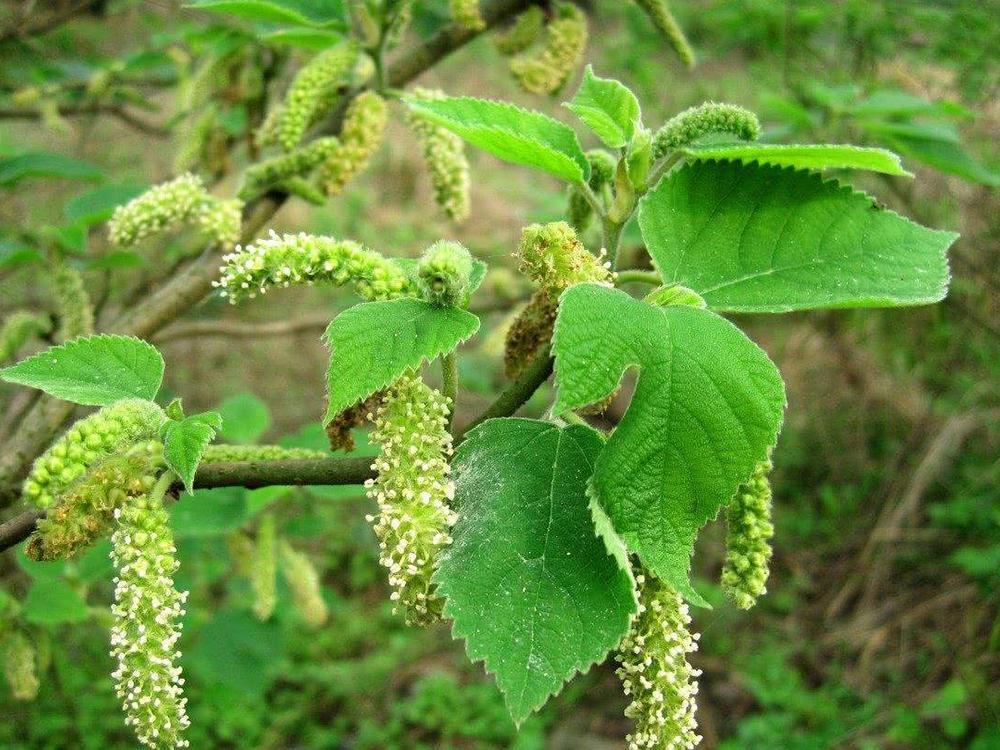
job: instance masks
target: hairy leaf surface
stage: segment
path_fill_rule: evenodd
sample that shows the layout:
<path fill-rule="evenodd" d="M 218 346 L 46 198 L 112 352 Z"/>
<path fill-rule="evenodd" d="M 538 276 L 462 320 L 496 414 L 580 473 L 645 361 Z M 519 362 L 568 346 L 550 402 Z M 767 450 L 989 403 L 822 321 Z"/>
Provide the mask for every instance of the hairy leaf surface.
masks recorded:
<path fill-rule="evenodd" d="M 753 163 L 810 170 L 839 169 L 850 169 L 865 170 L 900 176 L 913 177 L 912 173 L 904 169 L 898 155 L 885 149 L 839 144 L 773 144 L 753 142 L 745 143 L 688 146 L 682 151 L 688 158 L 703 160 L 735 160 L 745 164 Z"/>
<path fill-rule="evenodd" d="M 193 491 L 193 479 L 205 448 L 212 440 L 222 425 L 222 416 L 216 412 L 206 412 L 191 416 L 179 421 L 167 420 L 162 427 L 160 436 L 164 446 L 163 453 L 168 467 L 178 475 L 188 492 Z"/>
<path fill-rule="evenodd" d="M 629 409 L 598 457 L 592 486 L 598 500 L 629 549 L 638 554 L 644 563 L 695 603 L 705 604 L 687 580 L 690 557 L 698 529 L 718 512 L 776 441 L 785 401 L 781 376 L 766 354 L 733 325 L 710 311 L 687 306 L 655 307 L 636 300 L 620 291 L 585 283 L 571 288 L 562 296 L 553 342 L 558 389 L 556 414 L 600 401 L 617 387 L 626 369 L 639 367 L 638 384 Z"/>
<path fill-rule="evenodd" d="M 634 94 L 618 80 L 599 78 L 593 72 L 592 66 L 588 65 L 580 86 L 572 100 L 564 105 L 572 111 L 610 148 L 620 148 L 625 146 L 631 141 L 640 120 L 640 105 Z"/>
<path fill-rule="evenodd" d="M 452 533 L 455 542 L 445 550 L 435 580 L 447 599 L 445 614 L 454 620 L 454 634 L 465 639 L 470 658 L 483 661 L 496 678 L 514 720 L 519 723 L 559 691 L 566 680 L 600 660 L 622 640 L 636 607 L 631 580 L 597 535 L 586 494 L 587 483 L 604 442 L 597 432 L 577 425 L 561 429 L 550 423 L 524 419 L 493 419 L 470 432 L 455 456 L 456 506 L 460 518 Z"/>

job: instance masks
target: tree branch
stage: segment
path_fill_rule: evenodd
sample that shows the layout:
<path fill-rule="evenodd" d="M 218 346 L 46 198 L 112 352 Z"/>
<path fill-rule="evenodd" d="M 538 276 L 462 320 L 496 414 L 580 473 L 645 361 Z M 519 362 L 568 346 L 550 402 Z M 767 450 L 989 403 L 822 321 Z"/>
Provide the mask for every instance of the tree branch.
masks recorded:
<path fill-rule="evenodd" d="M 169 136 L 170 130 L 160 126 L 146 121 L 136 116 L 120 105 L 100 103 L 88 104 L 62 104 L 57 107 L 58 115 L 63 116 L 75 116 L 91 114 L 108 114 L 118 119 L 140 132 L 157 137 L 163 138 Z M 0 119 L 10 119 L 37 120 L 42 118 L 41 112 L 28 108 L 0 108 Z"/>
<path fill-rule="evenodd" d="M 508 386 L 486 410 L 459 432 L 455 434 L 455 444 L 461 442 L 469 431 L 488 419 L 509 416 L 513 414 L 530 399 L 535 392 L 553 373 L 554 361 L 552 357 L 546 354 L 537 358 L 522 374 L 518 379 Z"/>
<path fill-rule="evenodd" d="M 196 321 L 175 324 L 155 335 L 152 340 L 157 345 L 177 340 L 201 337 L 256 338 L 271 336 L 279 336 L 305 332 L 322 331 L 329 325 L 331 318 L 329 312 L 293 320 L 257 323 L 223 320 Z"/>
<path fill-rule="evenodd" d="M 56 9 L 48 15 L 35 19 L 31 23 L 28 18 L 19 19 L 10 28 L 0 31 L 0 44 L 16 39 L 23 39 L 43 34 L 54 29 L 93 6 L 97 0 L 70 0 L 64 7 Z"/>

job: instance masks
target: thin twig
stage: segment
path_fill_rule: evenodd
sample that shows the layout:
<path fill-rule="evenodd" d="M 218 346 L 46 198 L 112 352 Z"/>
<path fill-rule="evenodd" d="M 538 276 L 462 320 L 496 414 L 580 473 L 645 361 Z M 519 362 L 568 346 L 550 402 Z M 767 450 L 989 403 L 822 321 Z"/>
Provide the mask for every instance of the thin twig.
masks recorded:
<path fill-rule="evenodd" d="M 136 116 L 120 105 L 99 103 L 77 104 L 64 104 L 57 107 L 58 114 L 65 117 L 105 114 L 115 117 L 140 132 L 158 137 L 166 137 L 170 135 L 170 130 Z M 42 113 L 35 109 L 27 108 L 0 108 L 0 119 L 38 120 L 42 118 Z"/>
<path fill-rule="evenodd" d="M 554 361 L 550 355 L 546 354 L 537 358 L 522 374 L 518 379 L 505 389 L 487 409 L 459 432 L 455 434 L 455 443 L 460 442 L 468 432 L 488 419 L 509 416 L 513 414 L 530 399 L 535 392 L 549 377 L 553 373 Z"/>
<path fill-rule="evenodd" d="M 195 321 L 175 324 L 153 336 L 152 340 L 156 345 L 183 339 L 207 337 L 246 338 L 255 338 L 290 335 L 298 333 L 323 331 L 329 324 L 331 319 L 329 312 L 287 321 L 279 321 L 259 323 L 221 320 Z"/>

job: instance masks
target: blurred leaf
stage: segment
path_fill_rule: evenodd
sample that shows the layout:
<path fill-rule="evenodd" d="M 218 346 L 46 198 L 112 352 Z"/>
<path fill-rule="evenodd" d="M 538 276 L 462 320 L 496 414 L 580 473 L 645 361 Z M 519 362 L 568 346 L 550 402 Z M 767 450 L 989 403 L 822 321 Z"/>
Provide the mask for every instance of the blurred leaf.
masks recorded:
<path fill-rule="evenodd" d="M 886 89 L 874 92 L 864 99 L 850 106 L 850 113 L 857 117 L 910 117 L 922 115 L 958 117 L 968 117 L 972 114 L 959 105 L 948 102 L 932 102 L 910 93 L 893 89 Z"/>
<path fill-rule="evenodd" d="M 80 579 L 86 582 L 98 582 L 111 580 L 113 573 L 113 566 L 110 556 L 112 546 L 110 540 L 102 538 L 80 553 L 73 561 L 74 568 Z"/>
<path fill-rule="evenodd" d="M 7 269 L 42 262 L 44 261 L 44 256 L 37 250 L 26 246 L 22 244 L 9 241 L 0 241 L 0 269 Z"/>
<path fill-rule="evenodd" d="M 21 611 L 28 622 L 41 625 L 54 625 L 85 620 L 88 616 L 86 604 L 77 592 L 67 583 L 61 579 L 44 577 L 36 579 L 28 591 Z"/>
<path fill-rule="evenodd" d="M 45 225 L 39 231 L 39 237 L 53 243 L 66 253 L 77 256 L 84 255 L 87 250 L 88 233 L 85 226 L 73 224 L 59 226 Z"/>
<path fill-rule="evenodd" d="M 134 251 L 122 250 L 115 250 L 106 253 L 98 257 L 92 258 L 86 261 L 87 268 L 95 270 L 110 270 L 136 267 L 149 265 L 148 259 L 139 253 Z"/>
<path fill-rule="evenodd" d="M 304 27 L 321 26 L 343 26 L 345 19 L 343 0 L 193 0 L 187 7 L 259 21 L 275 23 L 286 23 Z"/>
<path fill-rule="evenodd" d="M 46 561 L 35 561 L 25 555 L 23 544 L 17 549 L 16 559 L 20 568 L 33 578 L 38 579 L 49 579 L 60 578 L 66 570 L 66 561 L 62 560 Z"/>
<path fill-rule="evenodd" d="M 110 217 L 116 207 L 127 202 L 142 192 L 143 188 L 139 186 L 126 184 L 109 184 L 97 187 L 79 194 L 67 202 L 63 211 L 64 215 L 68 221 L 88 226 L 105 221 Z"/>
<path fill-rule="evenodd" d="M 197 490 L 192 493 L 183 493 L 171 511 L 171 526 L 178 537 L 214 536 L 237 530 L 247 518 L 247 490 L 239 487 L 224 487 L 220 488 Z"/>
<path fill-rule="evenodd" d="M 220 612 L 202 629 L 196 642 L 185 651 L 184 664 L 207 680 L 216 681 L 237 692 L 261 696 L 273 678 L 274 669 L 282 660 L 284 653 L 284 643 L 280 627 L 274 622 L 261 622 L 245 611 L 225 610 Z"/>
<path fill-rule="evenodd" d="M 253 444 L 267 430 L 271 423 L 268 407 L 264 402 L 251 393 L 241 393 L 226 399 L 218 405 L 217 411 L 222 417 L 222 427 L 220 431 L 221 436 L 225 441 L 238 444 Z"/>
<path fill-rule="evenodd" d="M 59 154 L 46 152 L 33 152 L 0 159 L 0 185 L 8 187 L 14 186 L 24 179 L 35 177 L 47 177 L 80 180 L 95 180 L 101 178 L 101 172 L 94 166 L 86 162 Z"/>
<path fill-rule="evenodd" d="M 338 32 L 320 29 L 298 28 L 287 28 L 259 35 L 262 41 L 277 46 L 288 46 L 313 51 L 321 51 L 338 43 L 343 40 L 343 34 Z"/>
<path fill-rule="evenodd" d="M 990 169 L 972 157 L 961 144 L 957 131 L 950 125 L 938 123 L 930 124 L 926 123 L 916 124 L 909 123 L 865 122 L 862 127 L 874 134 L 902 153 L 940 171 L 955 175 L 969 181 L 995 187 L 1000 185 L 1000 174 Z"/>
<path fill-rule="evenodd" d="M 247 498 L 246 515 L 248 519 L 251 518 L 266 508 L 272 503 L 281 498 L 286 496 L 298 488 L 290 486 L 269 486 L 247 491 Z"/>

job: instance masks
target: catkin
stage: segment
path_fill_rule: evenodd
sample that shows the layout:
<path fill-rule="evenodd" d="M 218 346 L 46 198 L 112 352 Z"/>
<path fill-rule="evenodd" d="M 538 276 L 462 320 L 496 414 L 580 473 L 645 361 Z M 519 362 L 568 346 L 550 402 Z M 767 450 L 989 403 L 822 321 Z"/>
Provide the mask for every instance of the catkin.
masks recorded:
<path fill-rule="evenodd" d="M 460 27 L 474 31 L 479 31 L 485 28 L 486 23 L 482 16 L 480 6 L 479 0 L 449 0 L 449 4 L 450 14 L 453 22 Z"/>
<path fill-rule="evenodd" d="M 574 284 L 584 282 L 611 283 L 612 273 L 601 259 L 588 252 L 571 226 L 565 222 L 555 222 L 544 225 L 534 224 L 523 229 L 519 246 L 516 255 L 519 259 L 521 271 L 535 281 L 553 297 L 557 298 L 565 289 Z"/>
<path fill-rule="evenodd" d="M 281 155 L 260 162 L 249 167 L 244 176 L 243 183 L 238 192 L 240 198 L 247 200 L 284 181 L 296 177 L 301 177 L 309 173 L 312 169 L 326 160 L 340 148 L 340 139 L 331 136 L 315 139 L 306 145 Z"/>
<path fill-rule="evenodd" d="M 469 295 L 469 288 L 473 262 L 472 256 L 464 246 L 457 242 L 442 240 L 430 246 L 423 255 L 417 265 L 417 275 L 424 298 L 439 305 L 451 306 L 465 304 Z"/>
<path fill-rule="evenodd" d="M 654 26 L 665 38 L 685 65 L 690 68 L 696 64 L 696 56 L 683 30 L 677 22 L 669 8 L 667 0 L 635 0 L 637 5 L 646 12 Z"/>
<path fill-rule="evenodd" d="M 53 301 L 59 325 L 56 334 L 56 339 L 61 343 L 77 337 L 92 334 L 94 329 L 94 318 L 93 307 L 87 293 L 82 275 L 74 268 L 63 263 L 54 267 L 51 273 L 51 284 L 54 297 Z"/>
<path fill-rule="evenodd" d="M 201 179 L 191 174 L 183 174 L 177 178 L 153 187 L 124 205 L 116 208 L 108 224 L 110 242 L 114 245 L 124 247 L 133 245 L 146 238 L 164 232 L 185 222 L 202 202 L 207 193 Z"/>
<path fill-rule="evenodd" d="M 470 182 L 469 164 L 466 158 L 463 139 L 417 112 L 407 109 L 406 120 L 417 136 L 421 144 L 424 159 L 431 177 L 435 200 L 446 216 L 457 223 L 463 221 L 470 213 L 470 200 L 469 196 Z M 417 88 L 413 92 L 416 97 L 426 100 L 445 99 L 444 91 Z"/>
<path fill-rule="evenodd" d="M 653 141 L 653 160 L 662 158 L 668 151 L 685 146 L 710 133 L 728 133 L 742 140 L 751 141 L 759 137 L 761 130 L 759 121 L 754 113 L 740 106 L 723 103 L 707 102 L 679 113 L 665 123 L 655 135 Z"/>
<path fill-rule="evenodd" d="M 23 346 L 32 338 L 48 333 L 51 329 L 51 321 L 48 316 L 23 310 L 12 312 L 3 322 L 0 328 L 0 364 L 14 357 Z"/>
<path fill-rule="evenodd" d="M 18 701 L 30 701 L 36 699 L 40 684 L 38 676 L 36 653 L 32 642 L 22 633 L 18 631 L 12 631 L 6 634 L 0 633 L 0 656 L 2 656 L 3 670 L 13 698 Z"/>
<path fill-rule="evenodd" d="M 337 94 L 337 88 L 347 80 L 358 57 L 358 47 L 356 41 L 350 40 L 323 51 L 300 69 L 291 83 L 281 108 L 280 118 L 274 126 L 276 140 L 286 152 L 296 147 L 309 127 L 331 106 Z"/>
<path fill-rule="evenodd" d="M 265 620 L 272 616 L 276 603 L 276 579 L 277 557 L 276 522 L 274 515 L 269 513 L 264 515 L 259 523 L 255 542 L 251 581 L 254 597 L 253 610 L 258 619 Z"/>
<path fill-rule="evenodd" d="M 371 91 L 366 91 L 357 95 L 348 107 L 341 132 L 341 147 L 333 152 L 320 167 L 319 178 L 328 196 L 335 196 L 340 194 L 351 179 L 366 168 L 372 156 L 382 141 L 387 123 L 387 110 L 385 102 L 379 95 Z"/>
<path fill-rule="evenodd" d="M 587 15 L 573 3 L 561 2 L 556 5 L 555 18 L 547 24 L 545 45 L 536 53 L 525 53 L 510 60 L 510 70 L 525 91 L 538 94 L 549 94 L 557 92 L 564 84 L 582 59 L 588 39 Z"/>
<path fill-rule="evenodd" d="M 242 445 L 214 444 L 206 447 L 202 455 L 202 463 L 216 463 L 254 461 L 274 461 L 316 459 L 330 457 L 328 452 L 304 448 L 291 448 L 275 445 Z"/>
<path fill-rule="evenodd" d="M 535 292 L 528 303 L 516 316 L 507 331 L 504 344 L 504 357 L 505 375 L 511 380 L 517 379 L 530 364 L 549 347 L 553 333 L 559 303 L 547 290 L 541 289 Z"/>
<path fill-rule="evenodd" d="M 726 510 L 727 535 L 727 551 L 721 579 L 722 586 L 728 597 L 741 609 L 750 609 L 756 602 L 757 598 L 766 593 L 766 583 L 769 576 L 769 563 L 772 556 L 771 539 L 774 533 L 774 528 L 771 518 L 772 494 L 770 484 L 767 476 L 771 469 L 770 460 L 758 465 L 749 481 L 739 488 Z"/>
<path fill-rule="evenodd" d="M 285 540 L 280 541 L 280 554 L 283 573 L 291 591 L 294 605 L 305 622 L 312 627 L 321 627 L 328 620 L 328 611 L 326 603 L 323 598 L 319 575 L 315 567 L 306 555 L 296 550 Z"/>
<path fill-rule="evenodd" d="M 495 35 L 495 46 L 500 53 L 506 56 L 511 56 L 523 52 L 533 45 L 541 36 L 545 27 L 545 12 L 536 5 L 532 5 L 517 16 L 509 28 Z"/>

